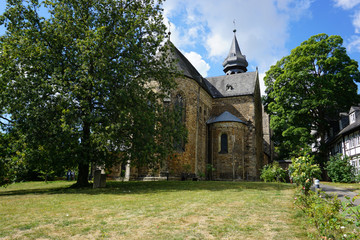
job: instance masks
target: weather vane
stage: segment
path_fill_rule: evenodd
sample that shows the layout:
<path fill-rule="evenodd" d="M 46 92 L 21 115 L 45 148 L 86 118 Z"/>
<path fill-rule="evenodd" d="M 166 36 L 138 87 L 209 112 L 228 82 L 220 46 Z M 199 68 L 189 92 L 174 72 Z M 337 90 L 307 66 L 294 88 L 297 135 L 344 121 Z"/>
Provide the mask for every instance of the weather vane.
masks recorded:
<path fill-rule="evenodd" d="M 169 39 L 170 41 L 171 29 L 171 24 L 169 20 L 168 22 L 169 28 L 168 37 L 169 35 Z"/>

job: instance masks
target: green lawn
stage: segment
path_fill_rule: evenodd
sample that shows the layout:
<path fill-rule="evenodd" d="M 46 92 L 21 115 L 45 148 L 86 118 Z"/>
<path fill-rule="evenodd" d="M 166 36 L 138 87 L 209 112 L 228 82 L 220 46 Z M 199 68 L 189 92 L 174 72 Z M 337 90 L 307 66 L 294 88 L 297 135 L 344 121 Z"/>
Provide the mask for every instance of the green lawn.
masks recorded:
<path fill-rule="evenodd" d="M 307 228 L 298 223 L 303 222 L 300 212 L 294 209 L 293 202 L 294 189 L 292 185 L 286 184 L 251 182 L 171 182 L 108 182 L 106 189 L 73 189 L 67 188 L 73 183 L 63 182 L 52 182 L 47 184 L 42 182 L 19 183 L 11 185 L 6 188 L 0 188 L 0 239 L 161 239 L 301 239 L 307 239 Z"/>

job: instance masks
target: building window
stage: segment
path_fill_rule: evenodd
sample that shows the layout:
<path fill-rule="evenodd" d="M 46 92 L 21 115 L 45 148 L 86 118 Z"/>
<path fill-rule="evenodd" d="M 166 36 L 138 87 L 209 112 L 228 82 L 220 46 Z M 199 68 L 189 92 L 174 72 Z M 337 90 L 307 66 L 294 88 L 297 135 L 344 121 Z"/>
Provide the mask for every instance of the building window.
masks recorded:
<path fill-rule="evenodd" d="M 350 114 L 350 124 L 354 123 L 356 120 L 355 116 L 355 112 L 354 112 Z"/>
<path fill-rule="evenodd" d="M 219 153 L 223 154 L 228 153 L 228 139 L 227 134 L 222 134 L 221 137 L 220 148 L 221 148 Z"/>
<path fill-rule="evenodd" d="M 174 104 L 174 108 L 177 115 L 178 126 L 176 127 L 180 127 L 182 124 L 183 126 L 185 125 L 186 117 L 186 112 L 185 101 L 184 97 L 180 94 L 177 94 L 175 98 Z M 174 140 L 174 149 L 178 151 L 185 151 L 185 137 L 183 138 Z"/>

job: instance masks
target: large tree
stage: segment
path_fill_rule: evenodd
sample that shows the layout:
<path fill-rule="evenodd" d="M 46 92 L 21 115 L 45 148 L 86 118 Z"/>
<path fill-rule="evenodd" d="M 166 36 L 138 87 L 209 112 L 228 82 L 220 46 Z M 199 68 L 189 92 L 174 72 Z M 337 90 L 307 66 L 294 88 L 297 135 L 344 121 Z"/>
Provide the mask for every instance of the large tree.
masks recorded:
<path fill-rule="evenodd" d="M 324 151 L 325 137 L 326 133 L 329 129 L 329 121 L 338 115 L 339 111 L 347 111 L 351 105 L 357 104 L 359 100 L 357 93 L 357 85 L 354 83 L 360 81 L 360 76 L 357 62 L 353 60 L 347 55 L 346 50 L 342 45 L 344 40 L 339 36 L 329 36 L 325 34 L 320 34 L 311 37 L 296 48 L 292 50 L 290 55 L 283 58 L 270 68 L 264 79 L 266 87 L 267 96 L 263 99 L 267 110 L 271 117 L 270 127 L 274 130 L 274 139 L 281 157 L 288 157 L 301 151 L 301 149 L 315 143 L 320 157 L 324 158 Z"/>
<path fill-rule="evenodd" d="M 173 139 L 181 136 L 181 131 L 174 133 L 173 129 L 182 129 L 173 127 L 177 122 L 172 109 L 163 107 L 161 99 L 174 87 L 174 72 L 170 68 L 171 64 L 166 59 L 166 47 L 161 47 L 166 36 L 161 11 L 161 0 L 43 0 L 8 0 L 6 9 L 0 20 L 6 26 L 6 34 L 0 38 L 0 108 L 5 114 L 10 114 L 14 127 L 23 134 L 30 159 L 44 169 L 58 165 L 70 167 L 76 164 L 78 168 L 78 186 L 88 185 L 89 164 L 113 163 L 119 159 L 125 162 L 131 160 L 133 165 L 143 165 L 156 162 L 166 158 L 171 152 Z"/>

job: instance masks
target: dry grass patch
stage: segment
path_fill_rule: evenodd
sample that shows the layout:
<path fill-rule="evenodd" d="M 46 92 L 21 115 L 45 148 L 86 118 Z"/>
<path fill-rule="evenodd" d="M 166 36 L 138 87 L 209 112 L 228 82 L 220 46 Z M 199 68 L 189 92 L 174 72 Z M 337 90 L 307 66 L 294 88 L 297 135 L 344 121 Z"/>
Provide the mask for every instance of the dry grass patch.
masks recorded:
<path fill-rule="evenodd" d="M 254 182 L 109 182 L 106 189 L 74 189 L 68 188 L 71 183 L 65 182 L 54 182 L 49 184 L 41 183 L 24 183 L 11 185 L 5 189 L 0 189 L 0 239 L 61 239 L 65 238 L 80 239 L 307 239 L 306 229 L 298 226 L 299 217 L 294 216 L 296 212 L 292 203 L 294 190 L 292 185 Z"/>

